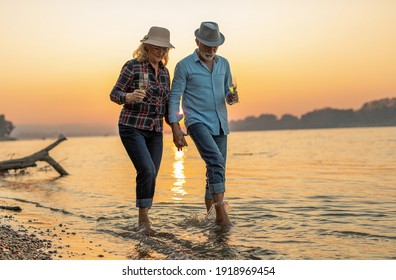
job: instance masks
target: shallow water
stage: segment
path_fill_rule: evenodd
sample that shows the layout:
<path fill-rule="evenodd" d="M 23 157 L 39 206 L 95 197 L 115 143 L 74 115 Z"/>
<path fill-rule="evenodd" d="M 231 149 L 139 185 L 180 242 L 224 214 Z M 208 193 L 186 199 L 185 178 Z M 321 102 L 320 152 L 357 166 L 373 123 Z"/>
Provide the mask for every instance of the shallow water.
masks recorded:
<path fill-rule="evenodd" d="M 232 132 L 229 137 L 226 199 L 229 205 L 228 211 L 235 226 L 229 231 L 222 230 L 215 225 L 213 216 L 207 217 L 203 201 L 205 167 L 189 137 L 190 146 L 182 152 L 177 152 L 168 133 L 164 137 L 164 153 L 153 207 L 150 211 L 154 232 L 146 237 L 136 231 L 137 213 L 134 196 L 134 170 L 117 136 L 103 137 L 70 138 L 49 152 L 71 175 L 59 178 L 57 173 L 43 164 L 38 168 L 30 169 L 29 174 L 21 176 L 9 176 L 0 180 L 0 198 L 14 201 L 23 208 L 47 213 L 49 219 L 60 220 L 69 224 L 77 233 L 86 235 L 93 240 L 112 248 L 112 253 L 120 258 L 143 259 L 396 259 L 396 127 L 384 128 L 361 128 L 314 130 L 243 132 Z M 35 152 L 52 143 L 53 139 L 43 140 L 24 140 L 0 143 L 0 160 L 22 157 Z"/>

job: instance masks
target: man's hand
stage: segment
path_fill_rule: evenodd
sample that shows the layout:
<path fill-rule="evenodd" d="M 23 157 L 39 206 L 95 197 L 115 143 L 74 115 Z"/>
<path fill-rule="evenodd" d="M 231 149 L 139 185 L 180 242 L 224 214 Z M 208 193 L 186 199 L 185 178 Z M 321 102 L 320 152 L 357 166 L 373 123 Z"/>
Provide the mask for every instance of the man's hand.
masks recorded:
<path fill-rule="evenodd" d="M 235 92 L 229 93 L 227 96 L 227 102 L 232 105 L 232 104 L 237 103 L 239 102 L 239 98 L 238 93 L 236 90 Z"/>

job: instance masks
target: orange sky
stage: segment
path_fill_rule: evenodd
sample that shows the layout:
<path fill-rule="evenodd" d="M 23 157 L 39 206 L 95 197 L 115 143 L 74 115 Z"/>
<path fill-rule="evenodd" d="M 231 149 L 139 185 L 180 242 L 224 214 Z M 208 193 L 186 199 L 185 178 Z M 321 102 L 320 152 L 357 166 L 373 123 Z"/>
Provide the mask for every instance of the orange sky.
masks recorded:
<path fill-rule="evenodd" d="M 118 76 L 121 66 L 128 60 L 141 39 L 152 25 L 167 27 L 171 32 L 171 42 L 177 48 L 171 51 L 168 67 L 172 76 L 174 67 L 178 60 L 190 54 L 195 49 L 194 32 L 203 20 L 217 21 L 226 39 L 225 43 L 217 52 L 228 59 L 237 78 L 241 102 L 229 108 L 230 119 L 241 119 L 247 116 L 271 113 L 279 116 L 288 113 L 298 116 L 311 110 L 325 107 L 358 109 L 363 102 L 388 97 L 396 97 L 396 0 L 300 0 L 269 0 L 221 1 L 203 0 L 196 2 L 195 7 L 187 6 L 185 1 L 128 1 L 116 1 L 43 0 L 33 1 L 24 0 L 10 1 L 0 0 L 1 43 L 0 48 L 0 113 L 15 124 L 63 124 L 74 123 L 116 125 L 120 107 L 110 101 L 108 96 Z"/>

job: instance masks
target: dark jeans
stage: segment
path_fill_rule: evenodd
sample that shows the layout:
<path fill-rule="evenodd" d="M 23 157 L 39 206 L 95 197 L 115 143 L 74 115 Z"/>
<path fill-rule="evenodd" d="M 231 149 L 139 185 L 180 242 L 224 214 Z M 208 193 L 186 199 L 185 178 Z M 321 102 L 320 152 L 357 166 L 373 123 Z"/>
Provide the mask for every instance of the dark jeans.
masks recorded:
<path fill-rule="evenodd" d="M 119 124 L 119 133 L 123 144 L 137 172 L 136 179 L 136 207 L 143 208 L 151 208 L 155 191 L 156 179 L 159 170 L 162 157 L 163 147 L 163 134 L 160 132 L 142 130 Z"/>
<path fill-rule="evenodd" d="M 206 162 L 206 188 L 205 199 L 213 199 L 212 194 L 221 193 L 225 193 L 225 172 L 227 152 L 227 135 L 217 135 L 217 136 L 210 134 L 209 129 L 203 124 L 197 123 L 188 127 L 188 133 L 193 140 L 199 152 L 201 157 Z"/>

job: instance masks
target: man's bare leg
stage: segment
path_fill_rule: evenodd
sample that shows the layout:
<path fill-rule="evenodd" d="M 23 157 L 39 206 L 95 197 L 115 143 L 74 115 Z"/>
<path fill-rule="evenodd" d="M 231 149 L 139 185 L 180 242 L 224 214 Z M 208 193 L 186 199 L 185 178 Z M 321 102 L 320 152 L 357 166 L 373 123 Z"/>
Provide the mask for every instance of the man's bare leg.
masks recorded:
<path fill-rule="evenodd" d="M 210 199 L 205 198 L 205 203 L 207 211 L 208 213 L 214 203 L 213 199 L 210 200 Z"/>

